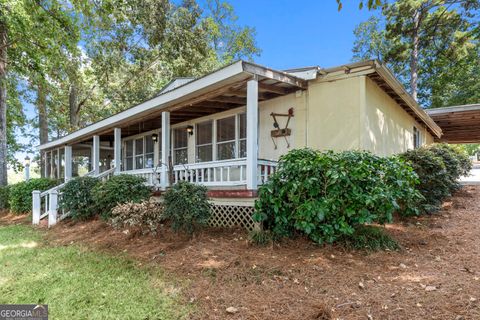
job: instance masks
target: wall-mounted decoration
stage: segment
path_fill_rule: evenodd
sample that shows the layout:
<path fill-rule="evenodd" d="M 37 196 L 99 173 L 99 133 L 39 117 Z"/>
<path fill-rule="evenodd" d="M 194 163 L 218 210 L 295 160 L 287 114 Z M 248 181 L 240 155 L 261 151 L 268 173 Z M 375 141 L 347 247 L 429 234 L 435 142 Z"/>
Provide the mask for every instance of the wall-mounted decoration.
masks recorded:
<path fill-rule="evenodd" d="M 290 108 L 286 114 L 278 113 L 273 113 L 272 111 L 271 115 L 274 121 L 273 125 L 275 129 L 271 131 L 271 137 L 275 147 L 275 149 L 277 149 L 277 145 L 276 138 L 280 138 L 282 137 L 286 140 L 287 148 L 291 147 L 287 137 L 291 136 L 291 130 L 292 129 L 288 128 L 290 120 L 294 115 L 293 110 L 293 108 Z M 287 117 L 286 123 L 284 127 L 280 127 L 277 117 Z"/>

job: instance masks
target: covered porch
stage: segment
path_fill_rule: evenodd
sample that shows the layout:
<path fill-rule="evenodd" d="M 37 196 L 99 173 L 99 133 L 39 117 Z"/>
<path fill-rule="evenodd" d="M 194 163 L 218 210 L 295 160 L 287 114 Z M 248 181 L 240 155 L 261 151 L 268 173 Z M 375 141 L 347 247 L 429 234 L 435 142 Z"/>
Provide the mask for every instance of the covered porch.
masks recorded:
<path fill-rule="evenodd" d="M 254 197 L 258 186 L 266 181 L 276 168 L 276 159 L 260 159 L 259 154 L 259 112 L 262 102 L 306 89 L 307 81 L 284 72 L 273 70 L 247 62 L 240 61 L 198 79 L 183 79 L 171 82 L 155 98 L 61 138 L 38 147 L 43 158 L 45 176 L 67 181 L 76 176 L 88 175 L 106 179 L 113 174 L 130 174 L 144 177 L 148 185 L 158 190 L 164 190 L 173 184 L 183 180 L 204 185 L 214 190 L 244 190 Z"/>

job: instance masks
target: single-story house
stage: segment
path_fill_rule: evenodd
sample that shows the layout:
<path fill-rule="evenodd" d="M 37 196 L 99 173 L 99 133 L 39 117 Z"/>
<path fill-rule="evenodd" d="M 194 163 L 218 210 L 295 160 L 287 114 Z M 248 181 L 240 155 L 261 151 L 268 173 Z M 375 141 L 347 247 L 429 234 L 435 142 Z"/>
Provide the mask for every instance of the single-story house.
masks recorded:
<path fill-rule="evenodd" d="M 415 101 L 387 68 L 378 61 L 372 60 L 330 68 L 308 67 L 281 71 L 240 60 L 200 78 L 180 78 L 171 82 L 154 98 L 55 140 L 38 146 L 46 166 L 42 168 L 46 176 L 68 179 L 81 173 L 81 163 L 88 163 L 90 170 L 84 170 L 86 174 L 106 179 L 113 174 L 130 174 L 145 177 L 149 185 L 161 190 L 181 180 L 207 185 L 218 214 L 228 216 L 232 221 L 218 224 L 248 223 L 239 218 L 232 218 L 238 210 L 250 214 L 258 187 L 274 172 L 278 158 L 293 148 L 309 147 L 325 150 L 368 150 L 380 155 L 389 155 L 430 143 L 442 136 L 442 130 Z M 45 215 L 56 208 L 56 199 L 45 201 Z M 45 198 L 52 193 L 48 191 L 40 195 Z M 52 192 L 60 191 L 61 185 Z"/>

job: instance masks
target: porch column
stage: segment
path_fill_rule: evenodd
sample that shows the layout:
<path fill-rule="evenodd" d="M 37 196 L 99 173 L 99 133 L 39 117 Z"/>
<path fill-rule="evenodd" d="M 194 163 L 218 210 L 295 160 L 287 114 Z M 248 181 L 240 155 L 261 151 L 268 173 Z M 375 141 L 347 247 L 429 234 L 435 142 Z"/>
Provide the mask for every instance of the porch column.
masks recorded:
<path fill-rule="evenodd" d="M 121 170 L 121 128 L 114 128 L 114 161 L 115 169 L 114 174 L 120 174 Z"/>
<path fill-rule="evenodd" d="M 67 182 L 72 178 L 72 146 L 65 146 L 64 151 L 64 159 L 65 163 L 64 170 L 64 181 Z"/>
<path fill-rule="evenodd" d="M 257 79 L 252 79 L 247 82 L 247 107 L 246 118 L 247 128 L 246 147 L 247 151 L 246 166 L 246 174 L 247 190 L 257 190 L 258 183 L 257 179 L 258 161 L 258 83 Z"/>
<path fill-rule="evenodd" d="M 100 158 L 100 138 L 98 135 L 94 135 L 96 136 L 93 136 L 93 140 L 92 159 L 92 168 L 94 172 L 94 175 L 98 175 L 100 172 L 99 162 Z"/>
<path fill-rule="evenodd" d="M 43 168 L 44 172 L 44 177 L 46 178 L 50 178 L 48 172 L 48 166 L 49 164 L 47 162 L 47 157 L 48 159 L 47 153 L 49 152 L 45 152 L 43 153 L 44 161 L 43 160 L 44 166 Z"/>
<path fill-rule="evenodd" d="M 162 112 L 162 126 L 161 128 L 162 132 L 161 136 L 162 140 L 162 151 L 161 168 L 160 185 L 162 190 L 164 190 L 168 187 L 169 183 L 168 174 L 169 169 L 168 165 L 169 165 L 170 141 L 170 112 Z"/>
<path fill-rule="evenodd" d="M 55 161 L 54 150 L 51 150 L 50 153 L 50 178 L 55 178 L 55 172 L 54 174 L 55 168 Z"/>

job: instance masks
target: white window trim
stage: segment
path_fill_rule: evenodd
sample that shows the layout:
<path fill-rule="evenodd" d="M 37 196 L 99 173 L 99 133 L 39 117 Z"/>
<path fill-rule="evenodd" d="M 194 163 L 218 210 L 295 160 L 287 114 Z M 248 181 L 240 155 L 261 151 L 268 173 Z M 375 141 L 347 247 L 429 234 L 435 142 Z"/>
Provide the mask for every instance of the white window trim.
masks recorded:
<path fill-rule="evenodd" d="M 143 154 L 144 168 L 141 169 L 154 169 L 159 162 L 159 152 L 161 142 L 160 137 L 161 139 L 162 129 L 156 129 L 145 132 L 144 132 L 123 138 L 122 141 L 122 164 L 123 166 L 122 171 L 127 171 L 142 170 L 136 168 L 136 156 L 137 158 L 135 146 L 137 139 L 142 138 L 143 144 Z M 157 142 L 154 142 L 153 159 L 153 168 L 145 168 L 146 161 L 145 157 L 146 153 L 146 141 L 145 137 L 153 134 L 157 134 L 158 136 Z M 133 161 L 132 168 L 131 170 L 127 170 L 126 159 L 127 159 L 126 152 L 126 145 L 127 141 L 133 141 L 133 153 L 132 157 Z"/>
<path fill-rule="evenodd" d="M 188 143 L 189 135 L 186 130 L 187 125 L 189 124 L 186 124 L 182 126 L 175 126 L 175 127 L 171 129 L 171 136 L 170 134 L 171 142 L 171 154 L 172 164 L 175 165 L 176 161 L 175 152 L 181 150 L 186 150 L 187 152 L 187 165 L 188 163 Z M 178 148 L 175 145 L 175 130 L 182 130 L 182 128 L 187 136 L 187 143 L 186 147 L 182 147 Z"/>

